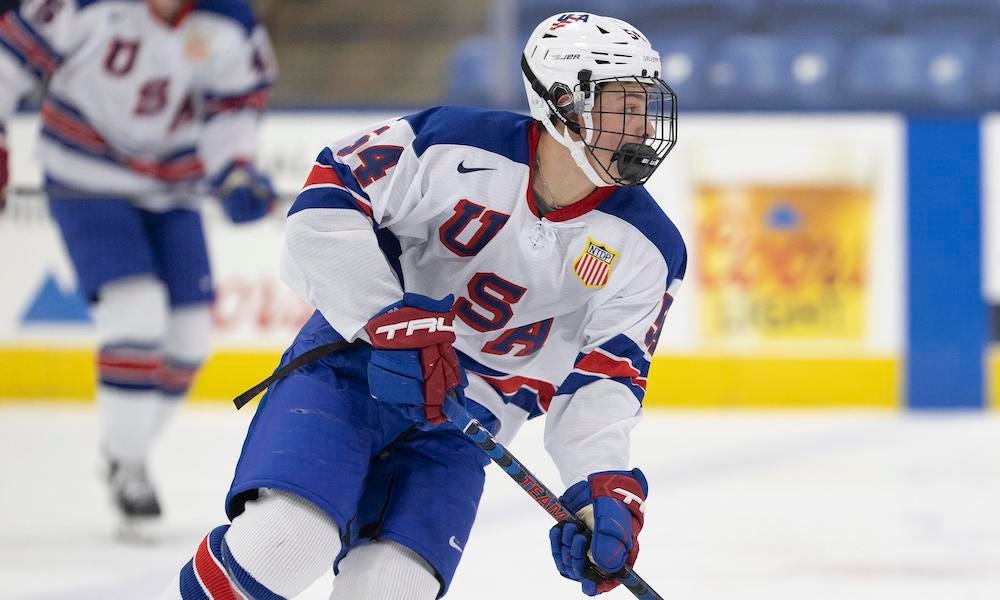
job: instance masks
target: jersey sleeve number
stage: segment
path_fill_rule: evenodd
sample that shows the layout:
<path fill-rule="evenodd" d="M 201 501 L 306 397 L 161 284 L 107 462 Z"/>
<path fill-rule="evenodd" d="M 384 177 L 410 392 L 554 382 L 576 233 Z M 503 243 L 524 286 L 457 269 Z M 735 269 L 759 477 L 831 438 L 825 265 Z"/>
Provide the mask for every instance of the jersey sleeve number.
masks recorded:
<path fill-rule="evenodd" d="M 355 177 L 361 186 L 365 188 L 383 178 L 392 167 L 396 165 L 403 150 L 401 146 L 387 145 L 376 145 L 365 148 L 356 154 L 361 164 L 353 170 Z"/>
<path fill-rule="evenodd" d="M 336 152 L 337 156 L 343 158 L 355 154 L 361 164 L 352 170 L 361 187 L 365 188 L 383 178 L 392 167 L 396 165 L 403 150 L 402 146 L 390 145 L 378 145 L 362 148 L 374 138 L 389 130 L 390 126 L 381 126 L 373 131 L 361 136 L 353 143 Z"/>

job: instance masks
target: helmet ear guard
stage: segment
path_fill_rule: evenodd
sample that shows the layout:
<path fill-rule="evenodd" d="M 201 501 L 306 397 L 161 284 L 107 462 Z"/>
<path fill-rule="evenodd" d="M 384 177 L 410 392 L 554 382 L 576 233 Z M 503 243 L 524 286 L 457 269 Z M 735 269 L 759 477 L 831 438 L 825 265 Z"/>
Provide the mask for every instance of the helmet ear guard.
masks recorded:
<path fill-rule="evenodd" d="M 557 111 L 565 117 L 567 126 L 572 126 L 577 117 L 576 104 L 573 91 L 566 85 L 560 82 L 555 82 L 548 91 L 552 98 Z"/>
<path fill-rule="evenodd" d="M 580 135 L 580 126 L 578 122 L 580 102 L 577 97 L 580 92 L 574 92 L 567 84 L 560 82 L 554 82 L 547 90 L 531 69 L 526 56 L 522 54 L 521 65 L 522 72 L 534 91 L 547 105 L 551 114 L 572 132 Z M 578 76 L 582 84 L 585 81 L 589 82 L 591 74 L 590 70 L 581 70 Z"/>

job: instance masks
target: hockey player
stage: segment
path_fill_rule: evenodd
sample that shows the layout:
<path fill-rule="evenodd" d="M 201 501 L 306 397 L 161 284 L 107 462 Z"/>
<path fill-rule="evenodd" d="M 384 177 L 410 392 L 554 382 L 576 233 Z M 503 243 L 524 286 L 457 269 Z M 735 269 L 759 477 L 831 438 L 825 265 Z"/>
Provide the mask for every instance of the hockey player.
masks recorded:
<path fill-rule="evenodd" d="M 253 168 L 257 124 L 276 70 L 267 36 L 243 0 L 150 0 L 143 2 L 108 0 L 26 0 L 20 9 L 0 17 L 0 189 L 8 178 L 2 127 L 21 97 L 41 84 L 47 89 L 41 112 L 40 156 L 51 209 L 76 272 L 80 290 L 91 300 L 99 345 L 97 358 L 100 443 L 115 504 L 125 518 L 140 521 L 159 517 L 161 508 L 145 469 L 151 442 L 185 393 L 209 350 L 210 310 L 213 292 L 197 198 L 207 190 L 217 195 L 234 223 L 264 217 L 274 199 L 268 179 Z"/>
<path fill-rule="evenodd" d="M 562 500 L 593 527 L 592 539 L 570 525 L 553 527 L 549 540 L 558 570 L 592 595 L 611 589 L 617 581 L 589 576 L 589 559 L 608 574 L 636 561 L 647 487 L 645 477 L 629 463 L 629 433 L 640 417 L 647 372 L 668 309 L 685 273 L 686 251 L 679 232 L 643 187 L 675 142 L 675 97 L 660 77 L 660 58 L 640 32 L 623 21 L 591 14 L 563 14 L 544 20 L 529 38 L 522 65 L 532 116 L 462 108 L 436 108 L 376 125 L 322 149 L 288 217 L 282 270 L 285 281 L 318 309 L 282 358 L 283 365 L 322 345 L 344 340 L 363 341 L 304 365 L 270 387 L 250 427 L 225 506 L 232 523 L 210 531 L 164 597 L 290 599 L 334 565 L 333 599 L 430 600 L 447 592 L 475 518 L 488 458 L 442 416 L 442 402 L 451 393 L 505 443 L 527 419 L 547 414 L 546 445 L 568 488 Z"/>

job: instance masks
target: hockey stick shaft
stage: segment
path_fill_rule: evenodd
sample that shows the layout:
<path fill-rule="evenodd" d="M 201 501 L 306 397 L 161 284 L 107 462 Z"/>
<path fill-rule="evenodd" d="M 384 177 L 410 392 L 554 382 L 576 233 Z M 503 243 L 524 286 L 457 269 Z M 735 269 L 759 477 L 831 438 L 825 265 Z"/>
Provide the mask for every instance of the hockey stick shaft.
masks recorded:
<path fill-rule="evenodd" d="M 481 449 L 531 497 L 549 514 L 558 522 L 568 521 L 576 525 L 580 531 L 589 531 L 588 527 L 559 501 L 558 496 L 549 489 L 467 412 L 463 406 L 450 394 L 445 400 L 444 411 L 448 418 L 469 438 Z M 626 565 L 621 571 L 613 576 L 635 596 L 641 600 L 662 600 L 664 599 Z"/>
<path fill-rule="evenodd" d="M 20 186 L 7 188 L 8 197 L 39 198 L 46 198 L 50 196 L 55 196 L 72 199 L 101 199 L 118 198 L 134 200 L 146 196 L 162 197 L 171 196 L 216 196 L 216 190 L 203 185 L 193 187 L 171 190 L 150 190 L 144 193 L 134 192 L 127 193 L 108 191 L 88 191 L 59 186 L 29 187 Z M 276 199 L 281 202 L 291 202 L 297 197 L 297 192 L 292 193 L 276 193 Z"/>

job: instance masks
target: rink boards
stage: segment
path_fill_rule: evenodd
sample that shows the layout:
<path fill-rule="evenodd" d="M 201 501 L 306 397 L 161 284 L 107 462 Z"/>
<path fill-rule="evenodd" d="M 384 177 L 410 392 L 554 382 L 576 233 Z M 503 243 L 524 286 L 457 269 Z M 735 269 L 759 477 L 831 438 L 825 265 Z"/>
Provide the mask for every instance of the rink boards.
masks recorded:
<path fill-rule="evenodd" d="M 916 160 L 906 138 L 913 137 L 914 124 L 892 115 L 744 116 L 701 115 L 684 118 L 677 148 L 648 187 L 684 234 L 689 250 L 687 278 L 670 314 L 653 364 L 646 405 L 715 408 L 844 407 L 896 408 L 909 403 L 913 364 L 925 359 L 910 352 L 911 341 L 927 338 L 907 317 L 908 297 L 921 282 L 907 264 L 915 245 L 912 232 L 913 182 L 905 164 Z M 0 220 L 0 256 L 17 258 L 0 264 L 5 290 L 0 300 L 0 402 L 5 398 L 88 400 L 93 395 L 93 341 L 85 305 L 79 297 L 60 241 L 36 200 L 18 202 L 20 207 Z M 215 309 L 215 351 L 197 380 L 191 396 L 201 401 L 230 398 L 271 372 L 281 351 L 310 310 L 277 281 L 277 261 L 283 229 L 280 213 L 262 223 L 237 228 L 227 223 L 216 206 L 208 203 L 204 210 L 219 297 Z M 321 147 L 387 115 L 280 112 L 265 121 L 261 159 L 283 193 L 292 195 Z M 22 188 L 37 185 L 38 172 L 32 157 L 34 118 L 25 115 L 10 125 L 14 184 Z M 991 262 L 1000 254 L 989 247 L 983 253 L 984 287 L 997 299 L 1000 283 Z M 996 380 L 1000 362 L 993 356 L 978 366 L 959 365 L 960 375 L 978 372 L 981 380 Z M 989 210 L 996 187 L 986 180 L 984 224 L 1000 218 Z M 988 119 L 983 127 L 986 156 L 1000 128 Z M 1000 407 L 993 385 L 981 397 Z M 976 399 L 962 397 L 956 405 L 975 405 Z M 979 273 L 979 256 L 967 259 Z"/>

